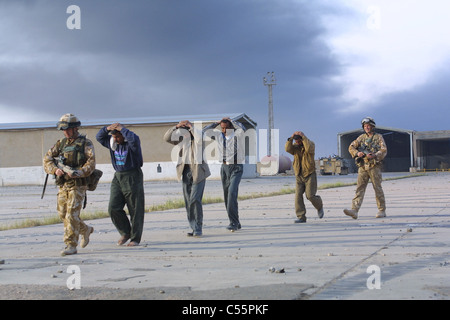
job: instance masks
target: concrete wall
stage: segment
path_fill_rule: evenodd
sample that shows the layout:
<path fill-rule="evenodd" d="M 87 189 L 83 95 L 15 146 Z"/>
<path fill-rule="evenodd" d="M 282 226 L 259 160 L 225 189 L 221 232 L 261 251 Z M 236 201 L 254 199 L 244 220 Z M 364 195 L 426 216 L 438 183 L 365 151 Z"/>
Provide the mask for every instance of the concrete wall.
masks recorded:
<path fill-rule="evenodd" d="M 59 131 L 54 128 L 42 128 L 44 129 L 22 130 L 10 130 L 0 131 L 0 144 L 3 150 L 0 154 L 0 168 L 38 166 L 42 165 L 43 155 L 60 139 L 64 137 L 62 131 Z M 136 126 L 128 125 L 126 126 L 140 137 L 144 160 L 146 162 L 166 161 L 170 159 L 170 155 L 171 145 L 163 142 L 162 138 L 164 134 L 173 124 L 154 126 Z M 93 142 L 96 154 L 96 160 L 98 164 L 110 163 L 109 151 L 97 142 L 95 137 L 101 126 L 93 127 L 81 127 L 79 132 L 85 135 Z"/>
<path fill-rule="evenodd" d="M 15 185 L 43 185 L 46 175 L 42 166 L 43 155 L 55 144 L 57 140 L 63 138 L 63 133 L 52 127 L 47 128 L 0 130 L 0 144 L 2 148 L 0 155 L 0 186 Z M 144 161 L 143 171 L 145 180 L 153 180 L 176 179 L 175 165 L 171 160 L 172 145 L 163 141 L 164 132 L 177 123 L 129 125 L 125 125 L 140 137 Z M 97 168 L 104 172 L 101 182 L 111 182 L 114 172 L 111 163 L 109 151 L 97 142 L 95 137 L 99 129 L 104 126 L 97 126 L 81 127 L 79 132 L 86 135 L 93 142 L 96 155 Z M 256 164 L 244 164 L 244 178 L 257 177 Z M 220 179 L 220 165 L 211 161 L 210 166 L 212 174 L 211 179 Z M 51 178 L 48 183 L 52 183 Z"/>

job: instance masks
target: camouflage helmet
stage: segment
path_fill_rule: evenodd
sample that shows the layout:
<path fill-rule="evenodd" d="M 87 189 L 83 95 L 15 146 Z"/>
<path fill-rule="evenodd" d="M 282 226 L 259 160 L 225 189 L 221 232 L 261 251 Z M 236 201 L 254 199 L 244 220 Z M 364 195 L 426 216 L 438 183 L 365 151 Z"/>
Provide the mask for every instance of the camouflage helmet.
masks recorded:
<path fill-rule="evenodd" d="M 369 117 L 364 117 L 366 118 L 362 119 L 361 123 L 363 128 L 364 128 L 364 124 L 368 123 L 369 124 L 373 126 L 375 129 L 376 125 L 376 124 L 373 118 Z"/>
<path fill-rule="evenodd" d="M 64 114 L 60 119 L 57 124 L 57 129 L 60 130 L 65 130 L 69 128 L 73 128 L 78 127 L 82 124 L 81 123 L 75 115 L 68 113 L 69 114 Z"/>

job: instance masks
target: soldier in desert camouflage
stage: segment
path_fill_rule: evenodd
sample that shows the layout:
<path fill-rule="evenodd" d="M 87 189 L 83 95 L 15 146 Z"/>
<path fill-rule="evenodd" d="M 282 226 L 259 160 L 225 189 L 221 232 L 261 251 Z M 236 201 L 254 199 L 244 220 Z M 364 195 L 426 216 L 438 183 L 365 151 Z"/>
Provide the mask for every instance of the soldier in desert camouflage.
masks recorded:
<path fill-rule="evenodd" d="M 356 194 L 353 200 L 351 209 L 344 209 L 344 213 L 352 218 L 357 219 L 359 210 L 364 198 L 366 188 L 370 179 L 374 188 L 378 210 L 375 218 L 381 218 L 386 217 L 386 207 L 384 193 L 381 185 L 382 181 L 382 164 L 383 160 L 387 154 L 387 148 L 382 135 L 374 132 L 375 122 L 372 118 L 366 117 L 361 122 L 364 133 L 351 143 L 348 150 L 359 168 L 358 171 Z"/>
<path fill-rule="evenodd" d="M 87 186 L 87 178 L 91 175 L 95 168 L 95 156 L 94 147 L 91 141 L 84 135 L 79 134 L 78 129 L 81 124 L 77 117 L 72 114 L 66 114 L 62 116 L 57 124 L 57 129 L 63 131 L 65 137 L 57 141 L 55 145 L 45 154 L 43 161 L 44 169 L 47 174 L 55 175 L 56 183 L 59 187 L 57 198 L 57 210 L 60 217 L 64 223 L 64 241 L 66 248 L 61 252 L 62 256 L 67 255 L 76 254 L 79 237 L 82 237 L 81 246 L 83 249 L 89 242 L 89 236 L 93 231 L 93 227 L 88 226 L 80 219 L 80 214 L 86 194 Z"/>

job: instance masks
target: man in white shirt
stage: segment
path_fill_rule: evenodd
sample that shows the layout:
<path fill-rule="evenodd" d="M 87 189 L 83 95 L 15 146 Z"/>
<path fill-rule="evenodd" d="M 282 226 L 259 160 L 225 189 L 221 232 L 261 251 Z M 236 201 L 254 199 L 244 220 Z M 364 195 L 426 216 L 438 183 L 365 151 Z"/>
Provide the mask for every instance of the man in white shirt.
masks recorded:
<path fill-rule="evenodd" d="M 243 173 L 243 164 L 245 161 L 244 133 L 245 129 L 241 123 L 234 121 L 227 117 L 225 118 L 204 128 L 205 134 L 208 135 L 208 129 L 213 129 L 220 125 L 221 134 L 215 135 L 218 145 L 219 155 L 219 159 L 222 163 L 221 170 L 221 177 L 224 194 L 224 200 L 230 223 L 226 228 L 233 232 L 242 228 L 239 220 L 238 203 L 238 192 L 239 186 Z"/>

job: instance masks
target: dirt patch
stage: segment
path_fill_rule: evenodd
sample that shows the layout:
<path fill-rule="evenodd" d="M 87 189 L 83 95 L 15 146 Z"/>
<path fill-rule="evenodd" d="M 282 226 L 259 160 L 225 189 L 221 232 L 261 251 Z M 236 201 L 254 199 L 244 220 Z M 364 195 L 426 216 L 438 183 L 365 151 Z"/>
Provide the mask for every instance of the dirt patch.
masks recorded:
<path fill-rule="evenodd" d="M 308 297 L 304 292 L 313 286 L 305 284 L 289 284 L 247 287 L 243 288 L 238 287 L 218 290 L 194 291 L 187 287 L 167 288 L 169 287 L 159 288 L 125 289 L 113 288 L 91 287 L 71 290 L 57 286 L 43 285 L 23 285 L 10 284 L 6 285 L 0 285 L 0 300 L 289 300 L 304 299 Z"/>

